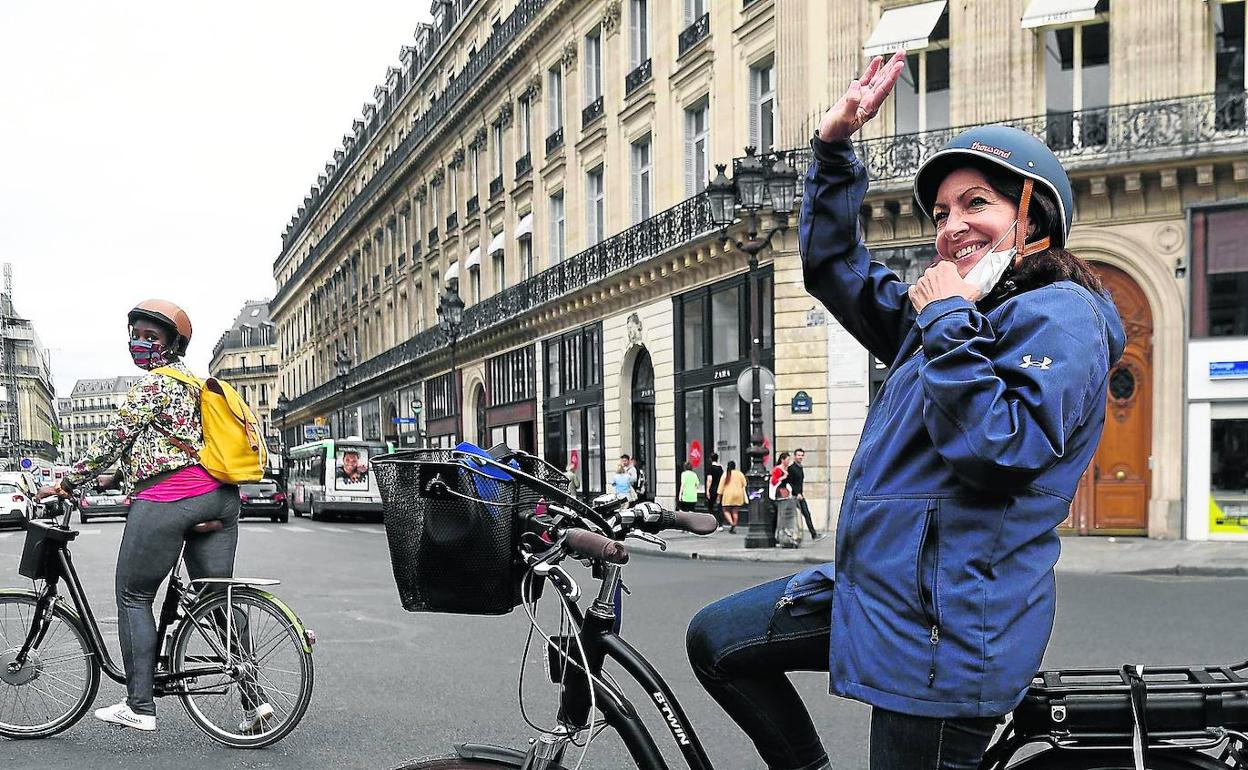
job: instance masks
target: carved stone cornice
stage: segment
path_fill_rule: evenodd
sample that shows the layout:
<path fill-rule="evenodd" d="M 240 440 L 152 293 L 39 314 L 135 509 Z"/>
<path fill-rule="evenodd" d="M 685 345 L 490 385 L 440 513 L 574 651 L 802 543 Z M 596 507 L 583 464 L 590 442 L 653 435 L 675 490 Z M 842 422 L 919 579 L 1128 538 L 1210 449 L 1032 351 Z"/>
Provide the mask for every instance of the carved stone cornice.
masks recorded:
<path fill-rule="evenodd" d="M 576 69 L 578 50 L 577 42 L 574 40 L 570 40 L 564 44 L 561 55 L 561 62 L 565 69 L 572 71 Z"/>
<path fill-rule="evenodd" d="M 429 181 L 430 186 L 437 186 L 441 184 L 445 177 L 445 171 L 443 167 L 438 167 L 433 172 Z"/>
<path fill-rule="evenodd" d="M 413 196 L 418 202 L 423 203 L 427 198 L 428 192 L 426 184 L 421 184 L 416 187 L 413 193 Z"/>
<path fill-rule="evenodd" d="M 463 166 L 465 156 L 465 152 L 462 147 L 458 147 L 453 152 L 449 164 L 453 168 L 457 169 Z"/>
<path fill-rule="evenodd" d="M 498 113 L 495 122 L 505 129 L 509 127 L 511 123 L 513 114 L 513 108 L 511 102 L 509 101 L 503 104 Z"/>
<path fill-rule="evenodd" d="M 540 74 L 533 74 L 526 82 L 523 90 L 521 93 L 521 98 L 532 100 L 540 96 L 542 85 L 542 79 Z"/>
<path fill-rule="evenodd" d="M 480 126 L 475 131 L 469 143 L 469 147 L 474 150 L 478 150 L 484 147 L 486 142 L 487 133 L 484 126 Z"/>
<path fill-rule="evenodd" d="M 601 24 L 604 31 L 607 35 L 612 35 L 619 30 L 621 18 L 621 5 L 619 0 L 612 0 L 605 6 Z"/>

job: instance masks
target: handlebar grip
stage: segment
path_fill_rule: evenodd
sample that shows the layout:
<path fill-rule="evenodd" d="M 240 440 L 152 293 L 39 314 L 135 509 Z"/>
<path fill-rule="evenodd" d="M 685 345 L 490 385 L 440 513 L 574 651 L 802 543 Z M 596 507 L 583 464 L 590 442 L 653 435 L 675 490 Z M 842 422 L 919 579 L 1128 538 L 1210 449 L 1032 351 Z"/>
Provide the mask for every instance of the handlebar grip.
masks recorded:
<path fill-rule="evenodd" d="M 715 516 L 710 514 L 687 511 L 679 511 L 674 513 L 673 527 L 688 532 L 701 535 L 708 535 L 718 531 L 718 522 Z"/>
<path fill-rule="evenodd" d="M 629 559 L 629 552 L 624 544 L 599 534 L 584 529 L 575 529 L 566 531 L 564 540 L 566 548 L 576 554 L 588 558 L 618 564 L 626 564 Z"/>

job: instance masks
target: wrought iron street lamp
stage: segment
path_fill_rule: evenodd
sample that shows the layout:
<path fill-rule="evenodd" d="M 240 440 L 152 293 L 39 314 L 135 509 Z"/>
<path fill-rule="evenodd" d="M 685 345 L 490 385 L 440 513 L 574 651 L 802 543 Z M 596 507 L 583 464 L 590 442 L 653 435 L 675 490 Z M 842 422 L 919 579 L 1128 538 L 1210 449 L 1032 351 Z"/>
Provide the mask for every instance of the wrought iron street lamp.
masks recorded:
<path fill-rule="evenodd" d="M 745 157 L 738 163 L 733 181 L 724 174 L 727 165 L 717 164 L 718 173 L 707 189 L 713 223 L 724 230 L 724 240 L 749 256 L 749 280 L 752 389 L 750 428 L 749 466 L 747 481 L 750 527 L 745 543 L 746 548 L 772 547 L 775 543 L 775 527 L 768 521 L 765 493 L 767 483 L 763 460 L 765 455 L 763 430 L 761 368 L 763 314 L 762 293 L 758 278 L 758 255 L 769 246 L 775 233 L 788 229 L 788 219 L 795 207 L 798 175 L 782 152 L 762 158 L 756 155 L 754 147 L 747 147 Z M 726 232 L 736 222 L 738 209 L 747 217 L 746 238 L 740 241 Z M 774 215 L 773 225 L 761 236 L 759 230 L 759 212 L 768 205 Z"/>
<path fill-rule="evenodd" d="M 280 464 L 283 487 L 286 485 L 287 473 L 287 447 L 286 420 L 290 405 L 290 400 L 282 391 L 277 398 L 275 410 L 280 421 L 281 429 L 279 436 Z"/>
<path fill-rule="evenodd" d="M 458 279 L 448 281 L 446 289 L 440 298 L 437 310 L 438 324 L 444 335 L 449 348 L 450 358 L 450 395 L 449 412 L 455 416 L 456 425 L 455 438 L 458 442 L 460 421 L 457 403 L 456 370 L 456 347 L 463 321 L 464 303 L 458 292 Z"/>
<path fill-rule="evenodd" d="M 338 415 L 339 438 L 345 438 L 349 435 L 345 426 L 345 399 L 347 386 L 352 364 L 351 357 L 347 355 L 345 349 L 340 349 L 334 361 L 340 393 Z"/>

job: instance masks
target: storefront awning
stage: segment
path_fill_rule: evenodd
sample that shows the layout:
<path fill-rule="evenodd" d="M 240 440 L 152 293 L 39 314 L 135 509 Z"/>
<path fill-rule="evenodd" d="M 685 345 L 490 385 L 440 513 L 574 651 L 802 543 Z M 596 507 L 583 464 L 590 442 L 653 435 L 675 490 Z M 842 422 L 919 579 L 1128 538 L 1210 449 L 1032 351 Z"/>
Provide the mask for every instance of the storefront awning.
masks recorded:
<path fill-rule="evenodd" d="M 902 48 L 911 51 L 927 48 L 929 44 L 928 39 L 946 8 L 946 0 L 935 0 L 931 2 L 925 2 L 886 10 L 881 16 L 874 30 L 864 46 L 863 51 L 864 55 L 869 56 L 891 53 Z"/>
<path fill-rule="evenodd" d="M 492 237 L 489 247 L 489 253 L 493 255 L 504 252 L 504 235 L 503 231 L 500 231 Z"/>
<path fill-rule="evenodd" d="M 533 225 L 533 218 L 532 213 L 527 213 L 520 219 L 516 229 L 515 236 L 518 239 L 532 235 Z"/>
<path fill-rule="evenodd" d="M 475 246 L 470 252 L 466 265 L 468 269 L 480 268 L 481 252 L 480 246 Z"/>
<path fill-rule="evenodd" d="M 446 273 L 444 279 L 444 284 L 449 286 L 452 281 L 459 281 L 459 262 L 457 261 L 451 264 Z"/>
<path fill-rule="evenodd" d="M 1098 0 L 1031 0 L 1024 13 L 1021 23 L 1022 28 L 1035 28 L 1086 21 L 1094 19 Z"/>

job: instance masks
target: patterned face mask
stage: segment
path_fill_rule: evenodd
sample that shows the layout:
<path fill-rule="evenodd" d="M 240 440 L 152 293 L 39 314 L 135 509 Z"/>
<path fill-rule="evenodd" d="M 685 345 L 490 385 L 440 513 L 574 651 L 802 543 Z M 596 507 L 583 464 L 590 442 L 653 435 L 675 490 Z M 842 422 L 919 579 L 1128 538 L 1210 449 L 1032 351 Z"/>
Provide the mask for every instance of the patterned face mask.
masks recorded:
<path fill-rule="evenodd" d="M 168 365 L 169 361 L 168 355 L 163 342 L 138 339 L 132 339 L 129 344 L 130 354 L 135 365 L 144 370 L 150 370 Z"/>

